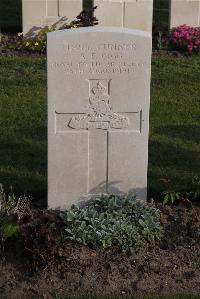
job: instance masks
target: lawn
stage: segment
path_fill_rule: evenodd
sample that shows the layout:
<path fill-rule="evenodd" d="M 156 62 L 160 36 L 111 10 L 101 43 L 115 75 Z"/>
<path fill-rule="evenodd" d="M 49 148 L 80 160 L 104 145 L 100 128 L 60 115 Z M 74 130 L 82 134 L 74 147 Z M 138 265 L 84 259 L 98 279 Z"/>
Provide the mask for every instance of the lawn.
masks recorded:
<path fill-rule="evenodd" d="M 150 121 L 149 156 L 148 188 L 150 196 L 156 194 L 167 188 L 160 179 L 170 179 L 172 187 L 176 190 L 190 190 L 191 186 L 191 180 L 194 175 L 198 175 L 200 170 L 200 146 L 199 142 L 200 138 L 200 101 L 199 97 L 200 91 L 200 86 L 199 82 L 200 74 L 200 57 L 186 58 L 159 58 L 153 59 L 152 64 L 151 98 Z"/>
<path fill-rule="evenodd" d="M 200 148 L 199 143 L 200 121 L 200 107 L 199 102 L 200 86 L 199 82 L 200 74 L 200 57 L 184 57 L 180 58 L 167 57 L 163 58 L 154 58 L 152 62 L 152 77 L 150 123 L 149 153 L 148 186 L 149 196 L 155 197 L 168 188 L 161 179 L 170 179 L 175 190 L 190 190 L 192 176 L 199 174 L 200 164 Z M 45 58 L 17 57 L 10 58 L 0 57 L 0 101 L 1 105 L 0 114 L 0 181 L 7 189 L 12 183 L 17 193 L 24 193 L 31 194 L 38 199 L 46 199 L 47 181 L 47 113 L 46 84 L 46 63 Z"/>
<path fill-rule="evenodd" d="M 47 105 L 46 100 L 46 83 L 45 60 L 42 58 L 30 59 L 32 58 L 0 58 L 0 101 L 1 105 L 0 114 L 0 180 L 7 188 L 12 184 L 17 192 L 24 192 L 44 197 L 46 192 L 47 156 L 47 138 L 46 133 L 47 129 L 46 116 Z"/>

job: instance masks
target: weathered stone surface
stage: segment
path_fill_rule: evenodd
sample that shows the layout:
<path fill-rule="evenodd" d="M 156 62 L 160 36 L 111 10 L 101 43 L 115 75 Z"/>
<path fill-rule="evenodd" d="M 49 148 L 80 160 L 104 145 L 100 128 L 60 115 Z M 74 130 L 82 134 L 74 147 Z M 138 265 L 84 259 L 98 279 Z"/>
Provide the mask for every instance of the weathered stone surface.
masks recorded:
<path fill-rule="evenodd" d="M 57 24 L 57 27 L 61 26 L 64 23 L 68 23 L 75 19 L 77 15 L 81 12 L 82 8 L 82 0 L 22 0 L 22 5 L 23 27 L 23 33 L 25 34 L 29 33 L 30 34 L 35 33 L 39 29 L 43 27 Z"/>
<path fill-rule="evenodd" d="M 92 27 L 59 31 L 48 34 L 48 152 L 48 203 L 50 208 L 68 208 L 73 204 L 85 199 L 92 195 L 102 193 L 123 193 L 135 190 L 139 198 L 146 199 L 147 175 L 149 114 L 150 84 L 151 38 L 149 33 L 129 29 Z"/>
<path fill-rule="evenodd" d="M 97 9 L 95 12 L 95 16 L 98 18 L 100 26 L 116 26 L 121 27 L 132 28 L 146 31 L 151 32 L 152 30 L 152 26 L 153 4 L 153 0 L 94 0 L 94 5 L 97 5 Z"/>
<path fill-rule="evenodd" d="M 171 0 L 170 15 L 170 28 L 185 24 L 193 26 L 200 26 L 200 0 Z"/>

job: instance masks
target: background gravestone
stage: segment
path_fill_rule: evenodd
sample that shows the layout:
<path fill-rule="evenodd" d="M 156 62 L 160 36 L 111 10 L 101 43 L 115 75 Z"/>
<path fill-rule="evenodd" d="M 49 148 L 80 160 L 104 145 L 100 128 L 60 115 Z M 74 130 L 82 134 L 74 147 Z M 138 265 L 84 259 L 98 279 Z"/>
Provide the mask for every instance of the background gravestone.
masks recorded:
<path fill-rule="evenodd" d="M 148 145 L 149 110 L 150 88 L 151 42 L 150 33 L 128 29 L 94 27 L 59 31 L 48 34 L 47 44 L 48 60 L 48 202 L 50 208 L 67 208 L 78 201 L 85 199 L 92 195 L 102 193 L 119 193 L 134 190 L 140 199 L 146 199 L 147 173 Z"/>
<path fill-rule="evenodd" d="M 200 26 L 200 0 L 171 0 L 170 11 L 170 28 L 185 24 L 192 26 Z"/>
<path fill-rule="evenodd" d="M 91 1 L 73 0 L 22 0 L 23 14 L 23 30 L 24 34 L 33 33 L 38 29 L 50 25 L 57 24 L 58 27 L 67 22 L 68 23 L 75 19 L 77 15 L 82 11 L 82 7 L 88 7 L 92 5 L 97 6 L 94 14 L 99 21 L 99 26 L 113 26 L 131 28 L 152 32 L 152 26 L 153 0 L 96 0 L 91 3 Z"/>
<path fill-rule="evenodd" d="M 152 32 L 152 26 L 153 4 L 153 0 L 94 0 L 94 4 L 97 8 L 95 15 L 99 21 L 99 26 L 116 26 L 121 27 L 132 28 Z"/>
<path fill-rule="evenodd" d="M 52 25 L 58 23 L 58 27 L 64 23 L 69 23 L 76 18 L 77 15 L 81 12 L 82 8 L 82 0 L 22 0 L 22 4 L 23 14 L 22 12 L 23 20 L 23 33 L 25 34 L 33 32 L 43 27 Z"/>

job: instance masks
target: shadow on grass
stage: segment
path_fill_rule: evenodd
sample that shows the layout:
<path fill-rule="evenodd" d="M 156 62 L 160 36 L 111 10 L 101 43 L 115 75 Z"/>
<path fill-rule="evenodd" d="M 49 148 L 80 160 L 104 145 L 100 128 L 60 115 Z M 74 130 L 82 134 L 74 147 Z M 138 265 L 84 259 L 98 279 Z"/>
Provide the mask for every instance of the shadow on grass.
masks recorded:
<path fill-rule="evenodd" d="M 47 190 L 47 146 L 46 127 L 39 127 L 31 130 L 20 130 L 16 135 L 21 137 L 18 139 L 12 136 L 5 138 L 7 139 L 0 138 L 1 147 L 0 148 L 0 175 L 1 179 L 0 183 L 4 185 L 6 190 L 10 190 L 9 189 L 11 183 L 16 191 L 17 190 L 16 194 L 21 194 L 25 193 L 29 195 L 33 196 L 37 206 L 46 206 Z"/>
<path fill-rule="evenodd" d="M 171 138 L 176 138 L 181 139 L 184 141 L 191 141 L 197 143 L 199 143 L 200 141 L 200 126 L 198 125 L 182 125 L 180 126 L 176 125 L 172 125 L 170 126 L 164 126 L 160 127 L 155 130 L 155 133 L 167 136 Z"/>
<path fill-rule="evenodd" d="M 163 142 L 158 140 L 151 140 L 149 144 L 149 155 L 150 163 L 158 167 L 165 167 L 163 168 L 169 167 L 174 168 L 177 170 L 184 171 L 188 171 L 192 169 L 194 171 L 198 171 L 199 169 L 199 158 L 196 152 L 194 151 L 185 149 L 180 146 L 176 144 Z"/>
<path fill-rule="evenodd" d="M 160 193 L 168 188 L 161 179 L 169 179 L 175 190 L 186 190 L 191 191 L 191 183 L 193 175 L 198 175 L 200 167 L 199 153 L 191 148 L 186 146 L 184 141 L 199 142 L 199 126 L 167 126 L 156 129 L 155 133 L 149 141 L 149 160 L 148 183 L 148 196 L 158 197 Z M 38 128 L 20 130 L 17 134 L 21 139 L 7 137 L 6 139 L 0 138 L 1 147 L 0 148 L 0 169 L 1 183 L 5 184 L 6 188 L 12 183 L 15 188 L 18 192 L 30 194 L 34 197 L 38 205 L 46 206 L 47 190 L 47 144 L 46 127 L 36 127 Z M 183 143 L 177 145 L 175 138 L 183 140 Z M 157 135 L 158 132 L 163 135 Z"/>
<path fill-rule="evenodd" d="M 170 185 L 177 191 L 191 191 L 191 183 L 193 176 L 199 174 L 200 166 L 200 152 L 197 145 L 199 138 L 200 127 L 195 125 L 189 126 L 184 125 L 182 126 L 173 126 L 158 127 L 154 132 L 154 135 L 150 138 L 149 145 L 149 160 L 148 183 L 148 192 L 149 196 L 157 196 L 163 191 L 168 189 L 168 186 L 163 181 L 164 178 L 170 180 Z"/>

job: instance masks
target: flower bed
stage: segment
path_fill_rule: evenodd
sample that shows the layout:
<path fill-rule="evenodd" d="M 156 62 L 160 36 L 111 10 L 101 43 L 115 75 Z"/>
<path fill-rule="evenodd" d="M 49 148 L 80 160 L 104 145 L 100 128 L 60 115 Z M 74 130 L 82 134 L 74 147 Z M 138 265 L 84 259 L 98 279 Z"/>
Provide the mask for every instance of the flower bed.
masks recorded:
<path fill-rule="evenodd" d="M 173 50 L 177 50 L 181 52 L 188 52 L 189 54 L 198 53 L 199 53 L 200 49 L 200 27 L 193 27 L 185 24 L 171 29 L 169 36 L 169 48 Z"/>

